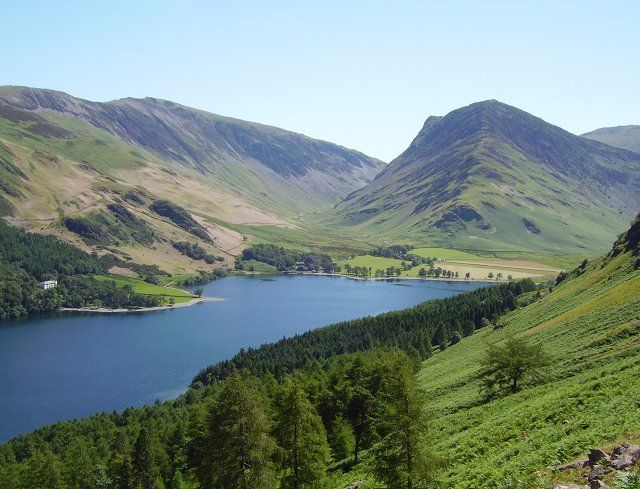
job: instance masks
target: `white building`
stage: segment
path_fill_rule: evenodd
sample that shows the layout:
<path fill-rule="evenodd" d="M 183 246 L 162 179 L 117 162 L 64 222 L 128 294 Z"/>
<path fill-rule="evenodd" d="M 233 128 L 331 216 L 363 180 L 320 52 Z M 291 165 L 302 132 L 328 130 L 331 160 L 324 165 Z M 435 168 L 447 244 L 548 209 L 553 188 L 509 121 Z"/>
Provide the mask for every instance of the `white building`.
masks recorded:
<path fill-rule="evenodd" d="M 49 289 L 57 286 L 57 281 L 55 280 L 48 280 L 39 283 L 40 288 L 45 289 Z"/>

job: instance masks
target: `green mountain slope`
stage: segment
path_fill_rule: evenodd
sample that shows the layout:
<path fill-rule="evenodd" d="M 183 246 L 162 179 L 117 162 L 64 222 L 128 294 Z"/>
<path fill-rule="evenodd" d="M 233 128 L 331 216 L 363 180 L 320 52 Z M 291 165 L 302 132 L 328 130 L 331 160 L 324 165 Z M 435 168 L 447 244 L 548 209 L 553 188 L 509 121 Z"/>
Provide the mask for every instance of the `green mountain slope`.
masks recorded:
<path fill-rule="evenodd" d="M 630 125 L 626 126 L 622 126 L 601 128 L 581 135 L 584 137 L 594 140 L 616 147 L 640 153 L 640 126 L 636 125 Z"/>
<path fill-rule="evenodd" d="M 58 115 L 83 121 L 128 143 L 148 150 L 170 163 L 173 168 L 191 168 L 223 184 L 253 203 L 265 205 L 272 210 L 294 209 L 303 210 L 329 204 L 369 182 L 385 166 L 382 162 L 353 150 L 277 128 L 208 113 L 171 102 L 152 98 L 138 99 L 129 98 L 103 103 L 90 102 L 60 92 L 22 87 L 1 87 L 0 101 L 16 108 L 47 115 Z M 256 178 L 262 184 L 254 187 Z"/>
<path fill-rule="evenodd" d="M 550 480 L 564 476 L 549 470 L 553 466 L 568 462 L 587 452 L 588 448 L 637 437 L 640 433 L 640 385 L 637 380 L 640 374 L 640 220 L 636 219 L 630 230 L 617 242 L 611 253 L 573 272 L 547 296 L 501 318 L 501 329 L 485 328 L 425 362 L 419 376 L 437 420 L 433 441 L 437 451 L 451 462 L 445 477 L 447 487 L 492 488 L 503 482 L 513 479 L 511 487 L 551 487 Z M 486 346 L 500 342 L 510 336 L 521 337 L 544 347 L 553 360 L 546 382 L 511 396 L 486 403 L 481 402 L 476 377 Z M 541 476 L 534 475 L 539 470 L 548 470 Z"/>
<path fill-rule="evenodd" d="M 341 197 L 368 182 L 384 163 L 343 147 L 275 128 L 214 115 L 155 99 L 129 99 L 102 104 L 81 100 L 59 92 L 13 87 L 0 88 L 0 212 L 11 223 L 28 230 L 56 235 L 81 247 L 102 252 L 106 246 L 125 259 L 157 265 L 168 271 L 191 273 L 198 269 L 229 265 L 249 237 L 260 235 L 286 236 L 313 238 L 296 215 L 329 207 Z M 225 258 L 210 265 L 180 254 L 171 243 L 193 241 L 203 246 L 209 254 Z M 168 202 L 173 212 L 159 212 L 157 202 Z"/>
<path fill-rule="evenodd" d="M 390 240 L 412 239 L 416 241 L 471 249 L 603 252 L 640 205 L 640 155 L 576 136 L 518 109 L 496 101 L 485 101 L 456 110 L 443 117 L 430 117 L 407 150 L 389 164 L 373 182 L 348 196 L 325 216 L 325 221 Z"/>

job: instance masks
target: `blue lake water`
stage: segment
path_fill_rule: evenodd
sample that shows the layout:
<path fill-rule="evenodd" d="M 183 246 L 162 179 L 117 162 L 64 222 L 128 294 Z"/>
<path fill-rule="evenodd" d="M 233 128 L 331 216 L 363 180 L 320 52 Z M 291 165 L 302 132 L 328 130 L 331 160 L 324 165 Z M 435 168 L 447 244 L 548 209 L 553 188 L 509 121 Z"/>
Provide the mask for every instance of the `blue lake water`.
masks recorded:
<path fill-rule="evenodd" d="M 174 397 L 183 392 L 197 372 L 208 365 L 230 357 L 243 347 L 257 346 L 335 322 L 412 306 L 429 299 L 446 297 L 486 285 L 482 283 L 419 281 L 365 281 L 323 276 L 283 276 L 263 277 L 233 276 L 207 284 L 203 295 L 225 299 L 167 311 L 117 314 L 65 313 L 0 323 L 0 443 L 50 422 L 87 416 L 100 411 L 120 410 Z"/>

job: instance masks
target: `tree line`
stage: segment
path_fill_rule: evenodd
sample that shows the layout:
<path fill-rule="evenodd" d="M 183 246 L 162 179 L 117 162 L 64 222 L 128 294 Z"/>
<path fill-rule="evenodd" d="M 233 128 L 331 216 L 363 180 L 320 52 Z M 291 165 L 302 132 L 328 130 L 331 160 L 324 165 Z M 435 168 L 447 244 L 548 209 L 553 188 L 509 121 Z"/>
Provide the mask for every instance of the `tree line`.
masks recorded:
<path fill-rule="evenodd" d="M 238 267 L 242 269 L 242 260 L 253 260 L 268 264 L 276 267 L 278 271 L 307 271 L 333 273 L 336 269 L 337 265 L 333 261 L 329 255 L 290 249 L 271 244 L 255 244 L 243 250 L 241 258 L 238 262 Z"/>
<path fill-rule="evenodd" d="M 126 262 L 110 253 L 100 256 L 95 253 L 87 253 L 70 244 L 61 241 L 54 237 L 26 232 L 11 226 L 0 220 L 0 319 L 15 318 L 32 313 L 52 312 L 64 307 L 74 307 L 97 306 L 113 308 L 130 307 L 147 307 L 159 305 L 160 298 L 134 293 L 131 287 L 117 285 L 114 281 L 98 281 L 91 276 L 105 273 L 115 265 L 131 269 L 150 282 L 157 282 L 157 274 L 167 274 L 154 265 L 142 265 Z M 193 279 L 193 284 L 210 280 L 227 273 L 217 271 L 210 274 L 201 274 Z M 58 286 L 45 290 L 39 287 L 39 281 L 58 280 Z"/>
<path fill-rule="evenodd" d="M 196 243 L 184 242 L 174 242 L 172 244 L 173 248 L 177 250 L 184 255 L 195 260 L 205 261 L 208 264 L 212 264 L 218 261 L 224 261 L 224 257 L 220 256 L 215 256 L 207 253 L 206 250 Z"/>
<path fill-rule="evenodd" d="M 0 486 L 21 489 L 82 489 L 86 488 L 133 489 L 191 488 L 216 489 L 254 488 L 259 489 L 328 487 L 337 472 L 358 462 L 364 451 L 370 451 L 371 468 L 378 479 L 391 487 L 419 487 L 435 479 L 438 460 L 424 448 L 429 425 L 423 396 L 417 385 L 415 374 L 417 363 L 396 348 L 338 356 L 326 361 L 319 368 L 299 370 L 276 381 L 272 376 L 254 377 L 246 371 L 235 371 L 223 381 L 211 387 L 199 398 L 186 396 L 178 401 L 117 413 L 97 415 L 83 421 L 56 423 L 0 447 Z"/>
<path fill-rule="evenodd" d="M 177 226 L 184 230 L 208 243 L 213 243 L 213 240 L 205 228 L 197 221 L 191 215 L 186 209 L 169 201 L 163 200 L 155 200 L 149 207 L 150 210 L 163 217 L 167 218 Z"/>
<path fill-rule="evenodd" d="M 411 245 L 393 245 L 386 247 L 378 247 L 371 250 L 369 254 L 373 256 L 398 259 L 411 264 L 410 268 L 425 264 L 431 266 L 438 260 L 434 257 L 423 257 L 410 252 L 415 248 Z"/>

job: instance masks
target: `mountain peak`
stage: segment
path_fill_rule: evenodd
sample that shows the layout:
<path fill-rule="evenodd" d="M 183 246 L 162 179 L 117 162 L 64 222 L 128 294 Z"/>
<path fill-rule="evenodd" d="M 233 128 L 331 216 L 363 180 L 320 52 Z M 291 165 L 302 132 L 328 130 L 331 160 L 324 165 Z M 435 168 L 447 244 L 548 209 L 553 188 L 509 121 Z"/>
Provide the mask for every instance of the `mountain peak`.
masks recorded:
<path fill-rule="evenodd" d="M 489 108 L 508 107 L 513 109 L 520 110 L 514 107 L 500 101 L 496 99 L 489 99 L 481 101 L 475 102 L 466 107 L 472 107 L 476 106 L 484 108 Z"/>
<path fill-rule="evenodd" d="M 408 235 L 435 243 L 474 248 L 524 249 L 582 251 L 603 251 L 626 225 L 627 220 L 640 204 L 640 156 L 574 135 L 520 109 L 496 100 L 485 100 L 454 110 L 442 117 L 429 117 L 408 148 L 366 187 L 351 194 L 333 210 L 340 225 L 356 225 L 358 230 L 393 236 Z"/>

